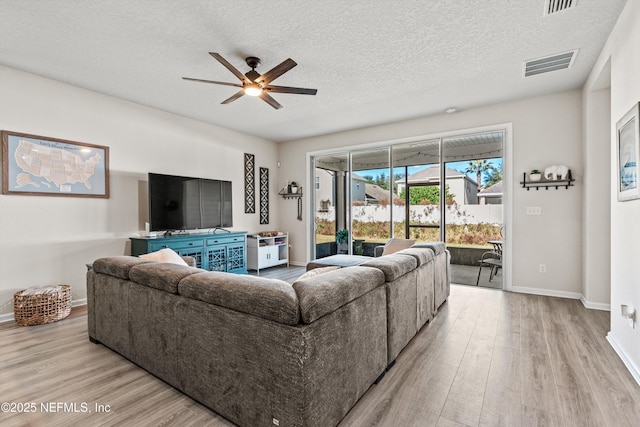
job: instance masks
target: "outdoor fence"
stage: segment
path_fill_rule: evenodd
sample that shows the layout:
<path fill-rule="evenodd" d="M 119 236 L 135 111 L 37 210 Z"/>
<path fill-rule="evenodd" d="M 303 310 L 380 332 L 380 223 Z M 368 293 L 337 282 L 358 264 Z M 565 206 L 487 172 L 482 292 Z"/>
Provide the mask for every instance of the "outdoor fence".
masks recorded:
<path fill-rule="evenodd" d="M 502 205 L 461 205 L 455 204 L 446 206 L 446 224 L 451 225 L 488 224 L 502 226 Z M 393 216 L 394 222 L 405 222 L 405 206 L 370 205 L 368 206 L 352 206 L 352 217 L 354 221 L 365 222 L 389 222 L 391 215 L 390 209 L 393 209 Z M 436 205 L 412 205 L 409 209 L 409 219 L 411 224 L 438 224 L 440 220 L 440 208 Z M 335 217 L 334 206 L 329 206 L 326 210 L 316 212 L 316 219 L 326 221 L 333 221 Z"/>

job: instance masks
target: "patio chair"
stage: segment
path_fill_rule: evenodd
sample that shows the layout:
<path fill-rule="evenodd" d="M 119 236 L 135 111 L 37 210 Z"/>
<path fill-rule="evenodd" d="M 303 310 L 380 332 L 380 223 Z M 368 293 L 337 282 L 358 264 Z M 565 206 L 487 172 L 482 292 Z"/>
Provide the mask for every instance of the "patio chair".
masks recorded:
<path fill-rule="evenodd" d="M 490 267 L 490 272 L 489 283 L 493 279 L 498 271 L 498 269 L 502 267 L 502 254 L 496 251 L 485 251 L 482 255 L 479 261 L 479 270 L 477 279 L 476 286 L 478 286 L 481 273 L 483 267 Z"/>

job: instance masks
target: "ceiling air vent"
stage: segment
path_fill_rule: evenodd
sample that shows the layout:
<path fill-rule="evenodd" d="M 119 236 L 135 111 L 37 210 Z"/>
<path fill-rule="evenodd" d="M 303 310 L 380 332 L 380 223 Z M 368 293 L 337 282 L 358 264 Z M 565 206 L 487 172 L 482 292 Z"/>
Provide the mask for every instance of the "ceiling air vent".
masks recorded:
<path fill-rule="evenodd" d="M 545 6 L 543 15 L 546 16 L 550 15 L 572 8 L 576 6 L 578 0 L 545 0 Z"/>
<path fill-rule="evenodd" d="M 524 77 L 526 77 L 558 70 L 570 68 L 572 66 L 578 51 L 579 50 L 574 50 L 568 52 L 557 54 L 542 58 L 526 61 L 524 64 Z"/>

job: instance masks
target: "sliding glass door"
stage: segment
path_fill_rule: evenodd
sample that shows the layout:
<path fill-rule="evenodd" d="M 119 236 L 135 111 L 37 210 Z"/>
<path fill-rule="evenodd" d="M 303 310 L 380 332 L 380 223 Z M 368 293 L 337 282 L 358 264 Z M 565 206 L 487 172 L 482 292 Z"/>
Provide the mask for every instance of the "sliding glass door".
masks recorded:
<path fill-rule="evenodd" d="M 421 140 L 375 148 L 312 157 L 315 184 L 314 213 L 314 259 L 337 253 L 373 255 L 375 246 L 383 244 L 391 237 L 412 239 L 419 242 L 444 241 L 451 254 L 452 282 L 502 288 L 500 267 L 479 276 L 479 262 L 484 252 L 502 248 L 503 189 L 502 184 L 504 130 Z M 346 237 L 343 245 L 336 241 L 336 234 Z"/>
<path fill-rule="evenodd" d="M 502 173 L 504 132 L 491 132 L 446 138 L 442 139 L 442 153 L 446 194 L 444 205 L 444 240 L 452 256 L 452 279 L 455 283 L 502 288 L 502 269 L 497 267 L 480 270 L 479 260 L 483 258 L 502 259 Z"/>

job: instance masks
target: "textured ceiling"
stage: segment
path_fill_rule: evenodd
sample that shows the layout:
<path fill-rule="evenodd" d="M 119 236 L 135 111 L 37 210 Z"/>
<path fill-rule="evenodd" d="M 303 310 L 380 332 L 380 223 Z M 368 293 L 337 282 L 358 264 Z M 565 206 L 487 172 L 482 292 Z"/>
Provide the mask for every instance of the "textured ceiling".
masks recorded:
<path fill-rule="evenodd" d="M 577 88 L 584 83 L 624 5 L 626 0 L 580 0 L 575 8 L 543 18 L 544 0 L 471 0 L 459 1 L 423 0 L 327 0 L 312 2 L 273 0 L 265 3 L 243 0 L 114 0 L 99 2 L 80 0 L 0 0 L 0 64 L 152 107 L 276 141 L 295 139 L 440 113 L 451 105 L 461 110 L 487 104 Z M 244 97 L 228 105 L 219 104 L 238 88 L 183 81 L 183 76 L 237 83 L 235 76 L 206 53 L 216 51 L 245 73 L 245 56 L 260 56 L 263 64 L 256 70 L 263 73 L 289 57 L 299 64 L 273 84 L 319 89 L 316 96 L 277 94 L 272 96 L 285 107 L 276 111 L 259 99 Z M 523 78 L 523 61 L 576 49 L 580 49 L 571 69 Z"/>

